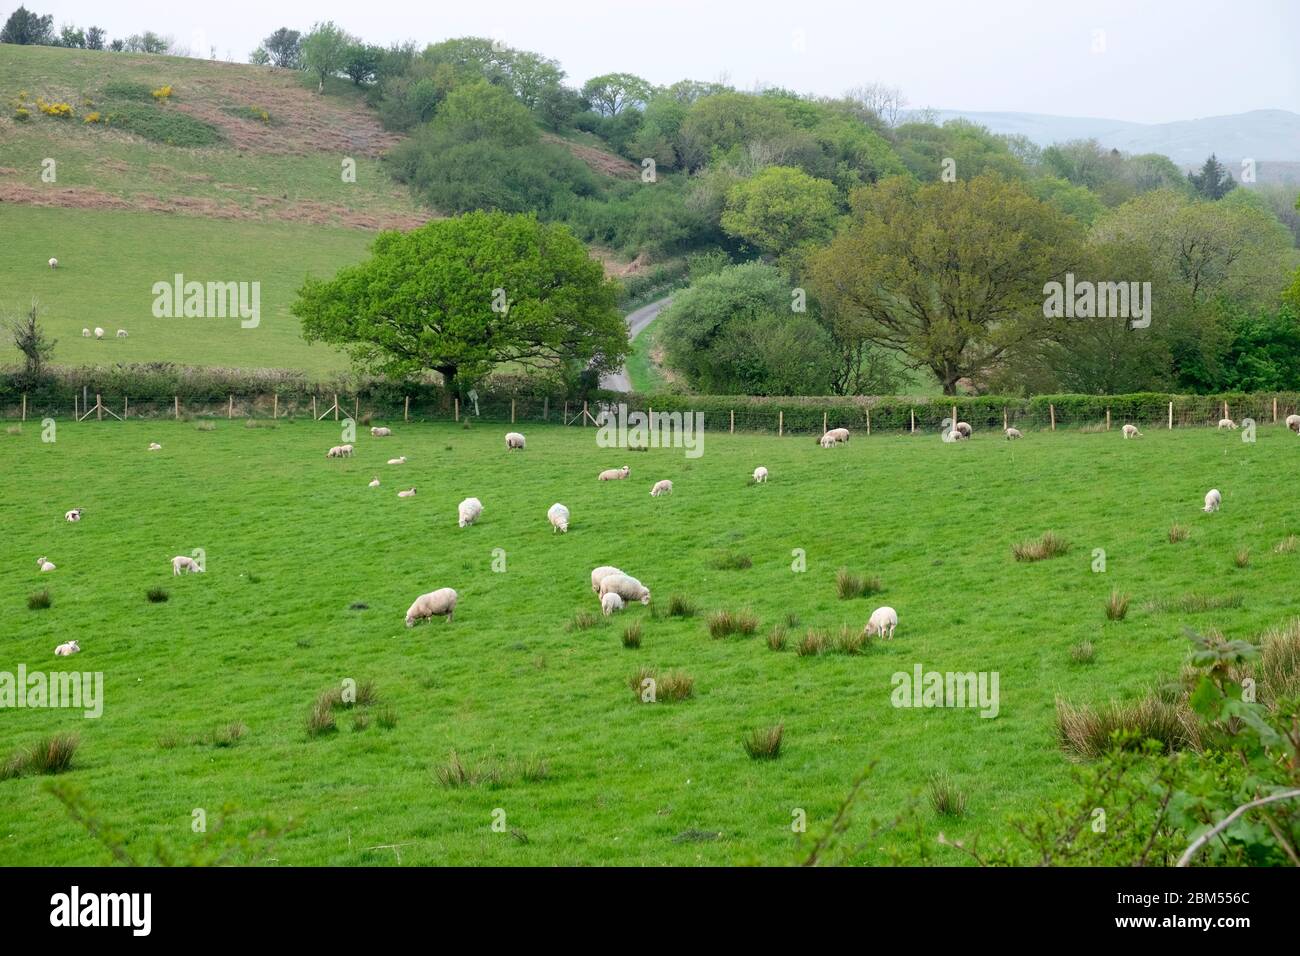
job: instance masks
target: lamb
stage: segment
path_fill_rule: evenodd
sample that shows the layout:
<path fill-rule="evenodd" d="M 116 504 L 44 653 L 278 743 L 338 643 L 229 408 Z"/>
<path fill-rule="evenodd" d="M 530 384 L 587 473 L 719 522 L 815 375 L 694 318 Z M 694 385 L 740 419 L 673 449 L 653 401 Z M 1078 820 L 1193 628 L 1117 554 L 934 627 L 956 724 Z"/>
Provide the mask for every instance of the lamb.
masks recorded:
<path fill-rule="evenodd" d="M 370 483 L 369 481 L 368 487 L 373 488 L 380 486 L 380 481 L 378 477 L 374 477 Z"/>
<path fill-rule="evenodd" d="M 970 438 L 972 433 L 972 427 L 967 423 L 959 420 L 956 424 L 954 429 L 962 434 L 963 438 Z"/>
<path fill-rule="evenodd" d="M 116 338 L 128 338 L 128 332 L 124 329 L 118 329 L 116 332 Z"/>
<path fill-rule="evenodd" d="M 525 436 L 516 432 L 506 433 L 505 440 L 507 450 L 512 450 L 516 449 L 523 450 L 526 446 Z"/>
<path fill-rule="evenodd" d="M 619 568 L 611 566 L 601 566 L 594 569 L 591 573 L 591 583 L 593 592 L 600 594 L 600 584 L 603 579 L 612 575 L 622 575 L 623 573 Z"/>
<path fill-rule="evenodd" d="M 1288 428 L 1300 434 L 1300 414 L 1291 414 L 1285 419 L 1285 423 Z"/>
<path fill-rule="evenodd" d="M 622 610 L 625 606 L 622 597 L 618 594 L 611 591 L 603 594 L 600 598 L 603 616 L 609 617 L 612 613 Z"/>
<path fill-rule="evenodd" d="M 94 331 L 94 337 L 97 339 L 102 339 L 104 336 L 104 329 L 101 327 L 95 327 L 93 331 Z"/>
<path fill-rule="evenodd" d="M 617 594 L 625 601 L 639 601 L 644 605 L 648 605 L 651 600 L 651 592 L 635 578 L 625 574 L 609 574 L 601 579 L 598 592 L 603 602 L 605 595 L 612 592 Z"/>
<path fill-rule="evenodd" d="M 82 337 L 87 338 L 91 337 L 91 330 L 88 328 L 83 328 Z"/>
<path fill-rule="evenodd" d="M 567 533 L 570 517 L 570 512 L 568 508 L 560 503 L 556 503 L 551 506 L 547 513 L 548 520 L 553 527 L 553 532 Z"/>
<path fill-rule="evenodd" d="M 404 464 L 407 460 L 406 456 L 401 456 L 401 457 L 388 460 L 387 464 L 392 465 L 399 465 Z"/>
<path fill-rule="evenodd" d="M 154 451 L 161 450 L 162 446 L 158 443 L 154 442 L 151 442 L 148 447 L 148 451 Z"/>
<path fill-rule="evenodd" d="M 370 431 L 372 437 L 388 437 L 392 435 L 391 429 L 384 427 L 372 427 Z"/>
<path fill-rule="evenodd" d="M 1125 440 L 1136 437 L 1144 437 L 1137 427 L 1131 424 L 1125 424 L 1122 429 L 1122 433 Z"/>
<path fill-rule="evenodd" d="M 1222 429 L 1237 430 L 1238 426 L 1231 418 L 1224 418 L 1218 421 L 1218 429 Z"/>
<path fill-rule="evenodd" d="M 665 494 L 671 495 L 673 491 L 673 484 L 671 480 L 668 479 L 657 481 L 650 492 L 650 496 L 654 497 L 658 497 Z"/>
<path fill-rule="evenodd" d="M 866 636 L 878 635 L 883 638 L 892 639 L 894 631 L 898 624 L 897 612 L 891 607 L 883 606 L 873 611 L 864 630 Z"/>
<path fill-rule="evenodd" d="M 172 562 L 173 576 L 178 576 L 183 573 L 203 573 L 204 570 L 193 558 L 182 555 L 173 557 Z"/>
<path fill-rule="evenodd" d="M 1216 489 L 1212 489 L 1205 495 L 1203 511 L 1207 513 L 1218 511 L 1221 503 L 1221 493 Z"/>
<path fill-rule="evenodd" d="M 52 270 L 58 267 L 58 259 L 53 257 L 48 260 L 48 265 Z"/>
<path fill-rule="evenodd" d="M 1007 440 L 1023 439 L 1023 434 L 1017 429 L 1013 427 L 1007 427 L 1005 430 L 1005 435 Z"/>
<path fill-rule="evenodd" d="M 78 640 L 73 639 L 56 647 L 54 652 L 56 656 L 71 656 L 81 651 Z"/>
<path fill-rule="evenodd" d="M 45 557 L 41 556 L 36 562 L 41 572 L 50 572 L 56 570 L 56 566 Z"/>
<path fill-rule="evenodd" d="M 334 446 L 327 453 L 327 458 L 338 458 L 351 457 L 354 449 L 351 444 L 344 444 L 346 445 Z"/>
<path fill-rule="evenodd" d="M 414 497 L 416 494 L 416 488 L 412 486 L 412 488 L 398 492 L 398 498 L 405 498 Z"/>
<path fill-rule="evenodd" d="M 836 442 L 833 438 L 828 435 L 824 435 L 819 439 L 819 443 L 822 448 L 829 448 L 834 446 Z"/>
<path fill-rule="evenodd" d="M 406 612 L 405 623 L 407 628 L 413 627 L 418 620 L 431 618 L 435 616 L 444 616 L 449 624 L 452 621 L 458 598 L 457 592 L 450 588 L 442 588 L 419 596 Z"/>
<path fill-rule="evenodd" d="M 475 523 L 483 511 L 483 505 L 477 497 L 470 497 L 459 503 L 458 510 L 459 527 L 463 528 Z"/>
<path fill-rule="evenodd" d="M 81 520 L 83 512 L 81 508 L 75 508 L 65 513 L 65 520 L 69 522 L 77 522 Z"/>
<path fill-rule="evenodd" d="M 765 483 L 768 479 L 769 472 L 767 468 L 763 466 L 759 466 L 754 471 L 752 476 L 754 483 Z"/>
<path fill-rule="evenodd" d="M 630 473 L 630 467 L 625 465 L 620 469 L 611 469 L 603 471 L 597 476 L 599 481 L 619 480 L 627 478 Z"/>
<path fill-rule="evenodd" d="M 966 440 L 968 436 L 959 430 L 953 429 L 945 434 L 945 439 L 950 442 L 956 442 Z"/>

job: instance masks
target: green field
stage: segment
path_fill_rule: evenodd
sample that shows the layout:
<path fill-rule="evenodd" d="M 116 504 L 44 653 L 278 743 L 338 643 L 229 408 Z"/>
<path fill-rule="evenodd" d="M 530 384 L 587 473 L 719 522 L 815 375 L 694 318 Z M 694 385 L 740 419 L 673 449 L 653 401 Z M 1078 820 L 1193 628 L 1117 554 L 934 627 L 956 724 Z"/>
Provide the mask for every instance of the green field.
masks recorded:
<path fill-rule="evenodd" d="M 60 424 L 52 444 L 35 424 L 1 437 L 0 670 L 76 668 L 105 674 L 104 716 L 25 708 L 0 715 L 5 753 L 59 730 L 81 735 L 73 769 L 61 777 L 136 851 L 192 843 L 191 811 L 232 805 L 232 832 L 261 819 L 297 824 L 269 856 L 277 864 L 392 864 L 397 843 L 403 864 L 784 863 L 793 861 L 792 811 L 805 809 L 811 832 L 824 827 L 858 771 L 878 764 L 849 842 L 921 794 L 932 773 L 948 771 L 971 799 L 967 818 L 941 823 L 922 807 L 928 834 L 997 835 L 1004 816 L 1066 792 L 1069 763 L 1054 741 L 1054 697 L 1089 703 L 1136 695 L 1175 674 L 1189 647 L 1181 629 L 1216 627 L 1243 639 L 1294 615 L 1298 553 L 1273 553 L 1274 544 L 1300 527 L 1293 477 L 1300 444 L 1280 427 L 1262 430 L 1257 444 L 1208 430 L 1175 431 L 1128 443 L 1115 434 L 1034 433 L 1016 444 L 985 434 L 958 446 L 931 437 L 876 436 L 824 451 L 811 438 L 708 435 L 701 459 L 663 448 L 640 454 L 596 447 L 592 429 L 528 426 L 528 451 L 506 454 L 502 426 L 396 425 L 394 438 L 359 437 L 355 459 L 325 460 L 340 436 L 334 423 L 280 422 L 276 428 L 133 421 L 126 424 Z M 0 780 L 0 860 L 13 864 L 101 864 L 111 859 L 45 790 L 46 777 Z M 973 710 L 893 709 L 890 676 L 918 664 L 931 671 L 998 671 L 1001 714 L 989 721 Z M 877 603 L 899 609 L 899 634 L 859 656 L 769 651 L 764 634 L 794 613 L 798 627 L 860 628 Z M 356 730 L 342 711 L 337 735 L 309 738 L 304 727 L 315 697 L 347 678 L 373 682 L 398 723 Z M 577 611 L 596 611 L 589 570 L 613 562 L 646 582 L 655 597 L 590 630 L 565 630 Z M 694 697 L 680 702 L 639 703 L 627 681 L 640 664 L 693 676 Z M 402 616 L 415 595 L 446 585 L 461 593 L 456 619 L 405 630 Z M 1241 608 L 1189 615 L 1144 610 L 1148 598 L 1241 594 Z M 703 615 L 718 608 L 752 609 L 762 622 L 755 637 L 711 639 Z M 505 767 L 501 781 L 448 789 L 436 777 L 453 749 L 469 764 Z M 1074 544 L 1066 557 L 1017 565 L 1010 544 L 1052 529 Z M 746 731 L 779 723 L 786 729 L 779 760 L 751 761 L 740 745 Z M 833 579 L 840 566 L 881 577 L 884 591 L 875 598 L 838 600 Z M 207 574 L 171 578 L 170 556 L 205 549 Z M 1106 622 L 1102 604 L 1113 588 L 1134 596 L 1128 621 Z M 236 721 L 247 734 L 230 748 L 188 741 Z M 486 505 L 480 524 L 459 530 L 455 505 L 472 494 Z M 544 513 L 557 500 L 572 508 L 571 532 L 553 535 Z M 656 617 L 674 594 L 699 604 L 697 618 Z M 1069 648 L 1086 638 L 1098 648 L 1092 665 L 1071 664 Z M 714 560 L 732 551 L 752 558 L 751 569 L 717 570 Z M 645 630 L 639 651 L 621 647 L 622 628 L 638 620 Z M 51 655 L 54 645 L 76 636 L 84 651 L 68 663 Z M 1209 486 L 1223 490 L 1223 511 L 1211 516 L 1198 510 Z M 628 463 L 631 480 L 597 484 L 596 471 Z M 28 611 L 25 598 L 48 586 L 53 607 Z M 1191 527 L 1190 540 L 1170 545 L 1165 533 L 1175 520 Z M 528 779 L 512 768 L 544 760 L 545 779 Z M 668 476 L 674 496 L 650 499 L 650 483 Z M 772 470 L 768 485 L 746 484 L 757 464 Z M 792 573 L 792 549 L 805 550 L 807 572 Z M 497 808 L 518 835 L 492 831 Z M 145 601 L 154 585 L 171 592 L 166 604 Z M 1094 549 L 1106 550 L 1106 572 L 1093 573 Z M 59 568 L 41 575 L 34 560 L 44 554 Z M 1247 569 L 1232 562 L 1241 546 L 1254 555 Z M 86 509 L 79 525 L 61 518 L 74 505 Z M 505 573 L 493 572 L 494 549 L 504 549 Z"/>

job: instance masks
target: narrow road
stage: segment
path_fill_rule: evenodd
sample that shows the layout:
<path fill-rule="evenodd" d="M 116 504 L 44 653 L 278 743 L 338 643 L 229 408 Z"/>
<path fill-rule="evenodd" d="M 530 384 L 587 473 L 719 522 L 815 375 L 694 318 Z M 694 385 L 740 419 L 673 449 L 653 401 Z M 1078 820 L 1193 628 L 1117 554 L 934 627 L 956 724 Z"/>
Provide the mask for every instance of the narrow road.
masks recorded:
<path fill-rule="evenodd" d="M 652 302 L 626 315 L 629 342 L 633 341 L 637 336 L 671 301 L 671 296 Z M 600 383 L 601 388 L 621 392 L 632 392 L 632 387 L 625 366 L 616 373 L 603 376 Z"/>

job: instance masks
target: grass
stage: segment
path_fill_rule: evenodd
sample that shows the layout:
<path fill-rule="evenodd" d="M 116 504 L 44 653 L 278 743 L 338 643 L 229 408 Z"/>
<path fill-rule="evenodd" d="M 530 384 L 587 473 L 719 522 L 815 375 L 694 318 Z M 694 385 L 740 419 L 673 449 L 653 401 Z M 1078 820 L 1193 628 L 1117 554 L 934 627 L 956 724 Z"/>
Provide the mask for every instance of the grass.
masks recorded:
<path fill-rule="evenodd" d="M 1057 734 L 1062 749 L 1076 757 L 1095 758 L 1119 743 L 1115 735 L 1135 734 L 1134 744 L 1143 739 L 1153 739 L 1161 743 L 1166 751 L 1183 749 L 1195 743 L 1194 721 L 1181 703 L 1164 700 L 1156 696 L 1145 696 L 1137 700 L 1120 702 L 1113 700 L 1097 707 L 1073 705 L 1063 700 L 1057 701 Z"/>
<path fill-rule="evenodd" d="M 41 591 L 30 593 L 25 601 L 29 610 L 45 610 L 50 608 L 52 604 L 52 597 L 47 587 Z"/>
<path fill-rule="evenodd" d="M 74 733 L 57 733 L 38 740 L 30 746 L 13 752 L 0 764 L 0 781 L 26 775 L 48 775 L 66 772 L 72 769 L 74 757 L 80 745 L 80 737 Z"/>
<path fill-rule="evenodd" d="M 1116 591 L 1112 591 L 1105 605 L 1105 614 L 1107 619 L 1111 621 L 1123 621 L 1126 617 L 1129 609 L 1130 599 L 1129 595 Z"/>
<path fill-rule="evenodd" d="M 784 724 L 778 724 L 772 727 L 753 729 L 741 740 L 744 749 L 752 760 L 776 760 L 780 755 L 784 731 Z"/>
<path fill-rule="evenodd" d="M 1190 532 L 1188 526 L 1177 523 L 1173 523 L 1168 530 L 1168 539 L 1170 543 L 1178 543 L 1188 539 Z"/>
<path fill-rule="evenodd" d="M 1070 549 L 1070 544 L 1052 531 L 1044 533 L 1040 538 L 1018 542 L 1012 545 L 1012 551 L 1016 561 L 1027 562 L 1035 562 L 1066 555 Z"/>
<path fill-rule="evenodd" d="M 170 596 L 166 589 L 159 587 L 151 587 L 146 592 L 146 597 L 149 603 L 164 603 L 168 601 Z"/>
<path fill-rule="evenodd" d="M 1177 430 L 1139 442 L 1062 431 L 1021 442 L 944 443 L 873 434 L 825 456 L 814 442 L 709 432 L 701 459 L 658 448 L 641 457 L 678 486 L 672 521 L 650 521 L 649 477 L 604 485 L 591 479 L 609 460 L 589 429 L 528 425 L 529 455 L 504 455 L 502 423 L 409 425 L 389 440 L 359 435 L 355 459 L 326 462 L 323 451 L 340 440 L 333 422 L 283 422 L 276 430 L 136 420 L 59 425 L 57 443 L 43 443 L 36 427 L 4 439 L 0 513 L 0 627 L 8 669 L 103 671 L 104 715 L 95 721 L 63 708 L 5 710 L 0 757 L 56 733 L 79 732 L 82 744 L 65 778 L 138 850 L 188 825 L 189 809 L 234 804 L 239 816 L 299 824 L 275 849 L 280 866 L 373 864 L 369 846 L 401 842 L 403 864 L 629 865 L 790 863 L 789 807 L 802 806 L 828 820 L 862 767 L 875 760 L 870 812 L 853 816 L 844 839 L 855 846 L 871 838 L 871 819 L 892 819 L 938 773 L 948 773 L 970 796 L 961 835 L 996 841 L 1007 816 L 1072 796 L 1071 757 L 1057 745 L 1055 696 L 1089 709 L 1143 697 L 1161 676 L 1174 678 L 1189 649 L 1183 626 L 1259 635 L 1294 618 L 1295 555 L 1271 552 L 1300 522 L 1291 434 L 1261 430 L 1257 443 L 1225 443 L 1211 430 Z M 0 782 L 0 853 L 12 865 L 94 865 L 110 862 L 101 846 L 70 822 L 33 773 Z M 954 708 L 894 708 L 890 676 L 920 663 L 929 671 L 999 671 L 1003 706 L 993 721 Z M 854 655 L 826 648 L 845 626 L 860 629 L 871 607 L 834 599 L 837 567 L 880 573 L 903 623 L 897 637 Z M 567 634 L 575 610 L 598 610 L 588 575 L 599 564 L 622 566 L 655 592 L 652 608 L 629 607 L 614 627 Z M 454 748 L 467 765 L 542 753 L 550 772 L 542 785 L 508 774 L 494 789 L 440 786 L 433 772 Z M 347 678 L 379 687 L 381 701 L 366 708 L 322 708 L 339 732 L 307 736 L 316 696 Z M 402 617 L 414 596 L 445 585 L 461 594 L 454 621 L 405 630 Z M 1164 540 L 1171 522 L 1197 523 L 1201 496 L 1213 484 L 1249 506 L 1219 513 L 1176 549 Z M 366 481 L 392 454 L 407 454 L 417 499 L 367 495 Z M 1067 556 L 1034 564 L 1009 562 L 1008 545 L 1049 528 L 1077 544 Z M 717 608 L 750 609 L 763 624 L 753 640 L 709 640 L 702 618 Z M 794 743 L 776 761 L 750 762 L 737 738 L 779 720 Z M 653 620 L 641 651 L 624 651 L 618 634 L 677 594 L 703 611 Z M 237 719 L 251 729 L 233 746 L 155 746 L 168 731 L 199 735 Z M 1113 590 L 1133 595 L 1121 638 L 1099 635 L 1100 609 Z M 784 476 L 767 494 L 736 503 L 755 460 Z M 454 523 L 457 502 L 478 495 L 494 519 L 466 534 Z M 755 562 L 748 572 L 716 571 L 709 562 L 718 548 L 741 542 Z M 641 662 L 658 675 L 656 705 L 640 704 L 627 680 Z M 204 548 L 208 573 L 171 578 L 168 559 Z M 554 535 L 542 516 L 559 499 L 581 519 L 567 536 Z M 486 826 L 499 805 L 531 840 L 495 839 Z M 25 596 L 48 584 L 56 597 L 49 611 L 27 612 Z M 672 838 L 691 828 L 727 834 L 726 839 L 685 845 Z M 1226 558 L 1240 545 L 1254 552 L 1250 573 L 1234 573 Z M 51 650 L 77 632 L 84 651 L 65 664 Z M 801 657 L 793 652 L 813 628 L 826 653 Z M 1087 640 L 1097 645 L 1091 664 L 1074 665 L 1069 649 Z M 765 639 L 776 623 L 784 628 L 787 652 L 771 653 Z M 922 838 L 933 841 L 946 822 L 925 812 Z M 508 572 L 492 572 L 491 548 L 509 551 Z M 33 559 L 45 553 L 60 569 L 43 580 Z M 805 548 L 809 570 L 792 574 L 788 555 Z M 171 592 L 166 605 L 140 599 L 158 584 Z M 1092 572 L 1093 549 L 1107 550 L 1107 572 Z M 74 502 L 88 511 L 77 525 L 61 519 Z M 363 709 L 370 727 L 351 732 Z M 897 847 L 913 837 L 879 837 Z"/>
<path fill-rule="evenodd" d="M 638 621 L 625 627 L 621 637 L 622 646 L 628 649 L 640 649 L 642 640 L 642 623 Z"/>
<path fill-rule="evenodd" d="M 968 797 L 947 773 L 934 774 L 927 785 L 927 796 L 932 809 L 937 816 L 955 819 L 966 816 L 968 804 Z"/>
<path fill-rule="evenodd" d="M 744 610 L 737 612 L 724 609 L 712 613 L 708 616 L 707 623 L 710 635 L 715 638 L 721 638 L 733 635 L 748 636 L 753 634 L 759 626 L 759 620 L 751 610 Z"/>
<path fill-rule="evenodd" d="M 869 577 L 852 573 L 846 568 L 841 568 L 837 571 L 835 581 L 837 593 L 840 599 L 852 599 L 878 593 L 882 588 L 879 577 Z"/>

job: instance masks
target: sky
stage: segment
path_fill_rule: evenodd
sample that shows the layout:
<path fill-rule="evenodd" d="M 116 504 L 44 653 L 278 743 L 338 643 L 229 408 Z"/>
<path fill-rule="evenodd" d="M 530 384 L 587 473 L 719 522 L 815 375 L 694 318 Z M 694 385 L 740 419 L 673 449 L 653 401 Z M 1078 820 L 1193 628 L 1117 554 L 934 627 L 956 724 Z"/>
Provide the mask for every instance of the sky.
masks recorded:
<path fill-rule="evenodd" d="M 833 95 L 874 81 L 900 87 L 910 107 L 979 111 L 1014 111 L 1156 123 L 1264 109 L 1300 110 L 1300 0 L 1076 0 L 839 0 L 476 0 L 472 3 L 329 0 L 232 1 L 180 5 L 171 0 L 22 0 L 33 10 L 54 15 L 55 24 L 100 25 L 114 38 L 151 29 L 197 52 L 215 47 L 218 58 L 243 61 L 262 38 L 281 25 L 306 31 L 314 21 L 329 20 L 372 43 L 431 42 L 458 36 L 484 36 L 557 59 L 575 84 L 607 71 L 633 72 L 659 85 L 682 79 L 724 80 L 741 89 L 775 85 L 806 93 Z M 0 16 L 6 17 L 18 2 L 0 0 Z"/>

